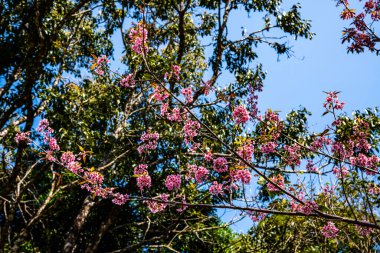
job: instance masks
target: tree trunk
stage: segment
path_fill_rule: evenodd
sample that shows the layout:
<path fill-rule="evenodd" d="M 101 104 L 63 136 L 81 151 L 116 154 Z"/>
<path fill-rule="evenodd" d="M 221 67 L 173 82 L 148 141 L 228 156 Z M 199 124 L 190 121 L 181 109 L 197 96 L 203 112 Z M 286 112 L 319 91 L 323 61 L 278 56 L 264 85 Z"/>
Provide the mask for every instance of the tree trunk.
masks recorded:
<path fill-rule="evenodd" d="M 81 209 L 74 221 L 74 223 L 69 232 L 65 240 L 63 248 L 63 252 L 66 253 L 70 253 L 74 252 L 75 248 L 76 240 L 77 236 L 82 228 L 89 214 L 92 207 L 94 206 L 95 202 L 91 195 L 88 195 L 83 202 L 82 208 Z"/>

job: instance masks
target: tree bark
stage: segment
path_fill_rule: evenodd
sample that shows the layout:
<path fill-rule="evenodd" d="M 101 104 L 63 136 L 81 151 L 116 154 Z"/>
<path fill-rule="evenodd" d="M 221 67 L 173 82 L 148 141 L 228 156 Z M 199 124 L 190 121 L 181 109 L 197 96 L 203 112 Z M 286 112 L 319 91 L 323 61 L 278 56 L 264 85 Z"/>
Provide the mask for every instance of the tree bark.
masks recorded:
<path fill-rule="evenodd" d="M 91 209 L 94 205 L 96 203 L 92 197 L 91 195 L 88 195 L 83 202 L 83 203 L 82 207 L 74 221 L 73 225 L 70 230 L 65 240 L 63 248 L 63 252 L 66 253 L 70 253 L 74 252 L 76 245 L 76 240 L 77 236 L 82 228 L 89 214 Z"/>

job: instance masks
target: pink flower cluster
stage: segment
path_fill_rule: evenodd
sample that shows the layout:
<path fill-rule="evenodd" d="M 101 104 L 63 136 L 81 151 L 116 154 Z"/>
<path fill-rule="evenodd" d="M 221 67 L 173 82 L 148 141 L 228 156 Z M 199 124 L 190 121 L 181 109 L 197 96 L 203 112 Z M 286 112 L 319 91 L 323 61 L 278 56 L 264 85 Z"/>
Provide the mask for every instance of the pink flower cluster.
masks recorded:
<path fill-rule="evenodd" d="M 284 179 L 282 175 L 278 174 L 277 176 L 274 176 L 270 179 L 275 183 L 281 188 L 285 188 L 285 184 Z M 276 192 L 281 190 L 276 187 L 276 186 L 269 182 L 268 184 L 267 182 L 267 185 L 268 191 L 272 192 Z"/>
<path fill-rule="evenodd" d="M 26 141 L 28 144 L 30 141 L 29 137 L 30 133 L 31 132 L 19 132 L 21 133 L 17 133 L 15 137 L 15 140 L 18 145 L 21 141 Z"/>
<path fill-rule="evenodd" d="M 266 213 L 260 212 L 249 212 L 249 214 L 248 212 L 249 216 L 253 222 L 258 222 L 264 219 L 267 215 Z"/>
<path fill-rule="evenodd" d="M 348 169 L 346 167 L 342 167 L 338 168 L 339 167 L 334 167 L 333 170 L 333 174 L 334 174 L 338 177 L 336 178 L 340 178 L 344 179 L 349 173 Z"/>
<path fill-rule="evenodd" d="M 197 121 L 187 120 L 185 124 L 183 129 L 185 137 L 185 141 L 186 145 L 189 141 L 193 141 L 193 138 L 198 135 L 198 131 L 200 127 L 200 125 Z"/>
<path fill-rule="evenodd" d="M 226 172 L 228 170 L 228 166 L 227 161 L 224 157 L 220 157 L 216 158 L 213 162 L 213 167 L 214 171 L 218 172 L 219 173 Z"/>
<path fill-rule="evenodd" d="M 113 196 L 112 202 L 117 205 L 124 205 L 128 199 L 129 198 L 128 194 L 114 193 Z"/>
<path fill-rule="evenodd" d="M 145 24 L 141 22 L 139 23 L 138 23 L 136 27 L 131 29 L 129 35 L 132 45 L 132 50 L 136 53 L 142 55 L 140 54 L 145 54 L 148 52 L 147 39 L 147 28 L 146 30 L 144 26 Z"/>
<path fill-rule="evenodd" d="M 193 101 L 193 95 L 192 97 L 193 92 L 192 87 L 188 87 L 186 88 L 185 88 L 181 90 L 181 94 L 185 96 L 186 100 L 186 103 L 192 103 Z"/>
<path fill-rule="evenodd" d="M 140 164 L 134 168 L 134 175 L 137 176 L 138 176 L 148 173 L 147 169 L 148 167 L 148 165 L 146 164 Z"/>
<path fill-rule="evenodd" d="M 123 77 L 120 81 L 120 85 L 123 87 L 133 87 L 135 84 L 135 80 L 132 78 L 134 78 L 133 74 L 128 74 L 127 76 Z"/>
<path fill-rule="evenodd" d="M 218 182 L 214 181 L 210 187 L 209 190 L 210 194 L 216 196 L 225 194 L 224 193 L 223 188 L 223 184 L 219 184 Z"/>
<path fill-rule="evenodd" d="M 328 110 L 334 109 L 337 110 L 342 110 L 345 104 L 345 102 L 340 102 L 338 99 L 338 95 L 337 97 L 338 92 L 327 92 L 327 97 L 325 103 L 322 105 Z"/>
<path fill-rule="evenodd" d="M 335 225 L 334 223 L 329 221 L 325 226 L 324 225 L 321 232 L 324 237 L 328 238 L 333 238 L 337 236 L 339 232 L 339 230 Z"/>
<path fill-rule="evenodd" d="M 210 152 L 205 153 L 204 156 L 205 161 L 210 162 L 212 161 L 213 154 L 209 151 Z"/>
<path fill-rule="evenodd" d="M 312 160 L 308 160 L 306 165 L 306 169 L 308 172 L 319 173 L 319 171 L 317 167 L 315 166 L 314 165 Z"/>
<path fill-rule="evenodd" d="M 70 151 L 67 151 L 63 153 L 61 157 L 61 162 L 64 167 L 75 174 L 82 173 L 84 172 L 79 162 L 77 162 L 74 154 Z"/>
<path fill-rule="evenodd" d="M 154 91 L 153 96 L 154 99 L 158 101 L 162 101 L 169 97 L 169 95 L 165 90 L 165 89 L 160 86 L 157 86 Z"/>
<path fill-rule="evenodd" d="M 143 191 L 146 187 L 148 190 L 151 186 L 151 178 L 147 171 L 148 165 L 146 164 L 140 164 L 134 168 L 134 175 L 138 177 L 136 178 L 137 184 L 141 191 Z"/>
<path fill-rule="evenodd" d="M 369 193 L 375 195 L 379 195 L 380 193 L 380 187 L 376 185 L 374 185 L 370 187 L 368 191 Z"/>
<path fill-rule="evenodd" d="M 239 123 L 245 124 L 249 119 L 249 114 L 247 110 L 244 106 L 240 105 L 236 107 L 232 115 L 234 120 L 236 124 L 241 124 Z"/>
<path fill-rule="evenodd" d="M 161 194 L 159 197 L 162 202 L 160 202 L 153 200 L 146 201 L 147 206 L 151 213 L 157 213 L 162 211 L 166 208 L 169 196 L 166 194 Z"/>
<path fill-rule="evenodd" d="M 167 113 L 167 117 L 170 121 L 179 122 L 184 121 L 182 120 L 186 119 L 186 114 L 182 113 L 181 112 L 180 108 L 173 108 L 172 113 Z"/>
<path fill-rule="evenodd" d="M 271 141 L 269 142 L 268 142 L 262 145 L 260 149 L 264 154 L 270 154 L 275 152 L 277 147 L 278 146 L 276 142 Z"/>
<path fill-rule="evenodd" d="M 49 145 L 50 150 L 53 151 L 59 151 L 60 149 L 59 144 L 58 146 L 57 141 L 53 136 L 52 138 L 52 134 L 54 131 L 50 126 L 49 128 L 49 123 L 46 119 L 42 119 L 44 120 L 41 120 L 37 128 L 37 131 L 42 133 L 42 134 L 44 137 L 44 143 Z"/>
<path fill-rule="evenodd" d="M 172 68 L 173 77 L 178 80 L 180 80 L 180 77 L 181 67 L 177 65 L 173 65 Z"/>
<path fill-rule="evenodd" d="M 188 164 L 187 166 L 189 170 L 189 174 L 188 178 L 194 178 L 197 183 L 201 183 L 208 178 L 209 174 L 210 174 L 208 170 L 205 168 L 201 166 L 191 165 Z"/>
<path fill-rule="evenodd" d="M 311 213 L 315 212 L 313 211 L 318 209 L 318 205 L 313 201 L 304 201 L 305 204 L 297 204 L 294 202 L 291 203 L 291 207 L 293 212 L 299 212 L 308 215 L 313 214 Z"/>
<path fill-rule="evenodd" d="M 339 158 L 344 159 L 353 155 L 353 151 L 346 148 L 344 144 L 337 141 L 335 141 L 331 146 L 331 152 L 336 156 Z"/>
<path fill-rule="evenodd" d="M 263 127 L 261 130 L 263 136 L 269 136 L 268 139 L 268 141 L 276 141 L 280 136 L 281 132 L 283 128 L 283 124 L 280 120 L 278 113 L 274 112 L 269 109 L 265 114 L 265 122 L 266 120 L 265 125 L 269 126 L 271 130 L 269 131 L 265 130 L 267 129 L 267 127 Z M 260 121 L 263 121 L 261 120 L 263 119 L 259 118 Z"/>
<path fill-rule="evenodd" d="M 379 156 L 373 155 L 369 157 L 361 153 L 356 157 L 350 157 L 350 159 L 349 159 L 351 164 L 375 170 L 377 171 L 380 160 Z M 366 173 L 373 176 L 374 172 L 367 170 L 366 169 Z"/>
<path fill-rule="evenodd" d="M 344 20 L 351 20 L 352 27 L 344 29 L 342 42 L 352 42 L 348 48 L 348 52 L 354 52 L 359 53 L 364 51 L 364 48 L 367 48 L 371 51 L 375 51 L 375 46 L 378 41 L 378 36 L 374 32 L 373 27 L 372 27 L 375 22 L 380 20 L 380 0 L 369 0 L 365 1 L 363 8 L 364 12 L 356 13 L 355 9 L 349 7 L 349 2 L 346 0 L 342 0 L 337 3 L 345 6 L 341 14 L 341 18 Z"/>
<path fill-rule="evenodd" d="M 335 190 L 335 186 L 332 186 L 326 185 L 322 187 L 323 194 L 327 196 L 335 195 L 334 194 Z"/>
<path fill-rule="evenodd" d="M 360 225 L 357 225 L 355 226 L 358 233 L 360 235 L 364 237 L 365 237 L 371 234 L 374 231 L 371 228 L 359 226 Z"/>
<path fill-rule="evenodd" d="M 109 61 L 105 55 L 101 55 L 103 56 L 97 58 L 96 61 L 96 67 L 94 72 L 98 75 L 101 76 L 105 74 L 104 70 L 106 67 L 106 66 L 109 62 Z"/>
<path fill-rule="evenodd" d="M 288 165 L 294 165 L 299 166 L 301 161 L 300 159 L 301 157 L 300 150 L 300 146 L 296 144 L 292 144 L 291 146 L 286 145 L 285 144 L 284 149 L 286 152 L 283 158 L 284 162 Z"/>
<path fill-rule="evenodd" d="M 249 113 L 252 118 L 256 118 L 256 117 L 259 112 L 259 110 L 257 106 L 258 104 L 258 93 L 261 92 L 262 92 L 263 85 L 263 81 L 261 77 L 257 77 L 254 84 L 249 85 L 248 89 L 249 93 L 247 100 L 247 102 Z"/>
<path fill-rule="evenodd" d="M 323 145 L 327 145 L 331 144 L 331 139 L 327 138 L 323 136 L 319 136 L 321 137 L 317 137 L 312 143 L 310 147 L 311 150 L 315 152 L 315 151 L 319 151 L 325 146 Z"/>
<path fill-rule="evenodd" d="M 245 143 L 244 144 L 243 146 L 239 148 L 237 153 L 245 160 L 247 161 L 251 161 L 254 153 L 254 147 L 253 143 L 250 140 Z"/>
<path fill-rule="evenodd" d="M 141 191 L 143 191 L 146 187 L 148 190 L 151 186 L 151 176 L 150 178 L 149 174 L 145 173 L 137 177 L 137 184 Z"/>
<path fill-rule="evenodd" d="M 167 176 L 166 181 L 165 179 L 165 184 L 166 188 L 170 191 L 173 190 L 178 191 L 181 185 L 181 175 L 179 174 L 176 175 L 171 175 Z"/>
<path fill-rule="evenodd" d="M 144 144 L 140 145 L 138 148 L 139 155 L 147 152 L 150 150 L 154 150 L 156 149 L 158 144 L 159 134 L 156 132 L 152 133 L 143 133 L 140 139 Z"/>
<path fill-rule="evenodd" d="M 94 171 L 95 172 L 91 172 L 85 171 L 84 173 L 85 177 L 84 178 L 89 182 L 92 184 L 97 185 L 95 184 L 101 185 L 103 182 L 104 176 L 98 172 Z"/>
<path fill-rule="evenodd" d="M 251 179 L 251 174 L 248 169 L 245 169 L 241 170 L 233 170 L 230 172 L 231 176 L 231 178 L 235 181 L 240 181 L 244 184 L 249 184 Z"/>
<path fill-rule="evenodd" d="M 49 123 L 46 119 L 40 120 L 40 122 L 36 131 L 41 132 L 44 137 L 44 143 L 49 145 L 50 149 L 46 151 L 46 158 L 50 161 L 58 164 L 62 166 L 79 177 L 85 180 L 81 187 L 91 193 L 102 198 L 112 198 L 112 202 L 119 205 L 123 204 L 128 200 L 129 196 L 126 194 L 114 193 L 114 188 L 106 188 L 102 186 L 104 177 L 100 172 L 89 170 L 85 168 L 82 168 L 81 164 L 77 161 L 76 156 L 73 152 L 69 151 L 64 152 L 61 156 L 60 160 L 56 159 L 54 151 L 59 151 L 59 147 L 56 140 L 51 136 L 55 131 L 49 127 Z M 80 153 L 78 154 L 84 156 L 87 152 Z"/>

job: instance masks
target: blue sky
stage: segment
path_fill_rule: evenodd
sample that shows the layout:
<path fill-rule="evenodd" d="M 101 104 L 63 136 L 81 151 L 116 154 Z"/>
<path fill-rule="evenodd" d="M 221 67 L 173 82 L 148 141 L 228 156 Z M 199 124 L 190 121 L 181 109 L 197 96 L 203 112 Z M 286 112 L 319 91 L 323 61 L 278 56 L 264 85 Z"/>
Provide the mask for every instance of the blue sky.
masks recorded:
<path fill-rule="evenodd" d="M 260 59 L 268 73 L 268 77 L 265 83 L 265 88 L 260 100 L 262 107 L 269 107 L 285 112 L 302 105 L 314 113 L 313 120 L 318 121 L 322 112 L 322 105 L 325 95 L 322 91 L 341 91 L 340 97 L 347 103 L 346 112 L 356 109 L 379 106 L 380 88 L 380 68 L 379 64 L 380 58 L 374 54 L 367 52 L 363 54 L 346 54 L 346 45 L 341 44 L 342 28 L 349 25 L 349 23 L 339 19 L 340 9 L 335 7 L 335 2 L 331 0 L 312 1 L 308 0 L 300 0 L 302 7 L 301 12 L 304 18 L 312 20 L 312 31 L 317 34 L 312 41 L 306 40 L 290 41 L 296 56 L 290 59 L 282 58 L 278 61 L 274 54 L 267 49 Z"/>

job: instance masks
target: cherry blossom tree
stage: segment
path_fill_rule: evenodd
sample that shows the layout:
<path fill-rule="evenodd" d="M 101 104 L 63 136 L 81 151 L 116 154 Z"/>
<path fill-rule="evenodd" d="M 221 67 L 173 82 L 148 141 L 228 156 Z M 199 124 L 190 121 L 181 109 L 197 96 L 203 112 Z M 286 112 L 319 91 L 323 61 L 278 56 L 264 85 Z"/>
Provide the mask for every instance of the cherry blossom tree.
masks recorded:
<path fill-rule="evenodd" d="M 250 231 L 267 247 L 270 237 L 262 238 L 264 231 L 283 219 L 302 221 L 299 228 L 314 235 L 308 245 L 314 246 L 322 241 L 322 250 L 341 241 L 353 244 L 360 239 L 369 249 L 378 238 L 379 182 L 379 131 L 380 119 L 376 109 L 356 113 L 349 117 L 343 112 L 345 103 L 339 100 L 339 92 L 326 91 L 326 100 L 321 103 L 330 122 L 323 131 L 313 132 L 307 125 L 308 110 L 302 108 L 291 112 L 283 119 L 273 110 L 260 110 L 258 101 L 265 77 L 260 64 L 253 66 L 259 46 L 268 45 L 281 54 L 291 53 L 283 37 L 265 36 L 276 29 L 285 35 L 312 38 L 309 23 L 301 18 L 298 4 L 285 11 L 279 11 L 280 1 L 211 1 L 168 1 L 137 4 L 105 2 L 101 5 L 114 20 L 106 25 L 119 28 L 126 53 L 120 61 L 127 67 L 121 71 L 113 67 L 108 56 L 92 54 L 92 62 L 87 61 L 88 71 L 81 79 L 57 76 L 59 85 L 49 85 L 37 93 L 44 105 L 42 111 L 33 116 L 39 123 L 26 126 L 15 115 L 7 119 L 1 129 L 3 157 L 1 203 L 5 209 L 1 219 L 1 247 L 7 250 L 19 251 L 27 248 L 56 249 L 65 252 L 91 252 L 102 251 L 123 252 L 141 249 L 162 249 L 170 251 L 213 250 L 236 252 L 233 245 L 239 245 L 241 251 L 255 249 L 238 243 L 251 240 L 244 236 L 235 239 L 228 227 L 229 223 L 222 223 L 215 214 L 215 210 L 238 210 L 242 217 L 249 217 L 258 225 Z M 228 19 L 233 11 L 240 8 L 249 13 L 264 12 L 263 27 L 234 40 L 228 36 Z M 209 48 L 213 52 L 208 60 L 203 43 L 212 38 Z M 224 70 L 235 76 L 229 84 L 222 79 Z M 43 240 L 34 238 L 42 233 L 49 243 L 45 248 Z M 95 2 L 93 8 L 83 9 L 80 13 L 98 9 Z M 71 224 L 58 224 L 67 217 Z M 120 239 L 130 232 L 129 241 Z M 126 16 L 135 21 L 126 25 Z M 51 238 L 59 238 L 58 247 Z M 208 11 L 199 14 L 198 7 Z M 360 246 L 348 246 L 347 251 Z"/>

